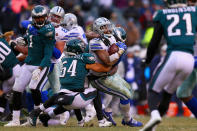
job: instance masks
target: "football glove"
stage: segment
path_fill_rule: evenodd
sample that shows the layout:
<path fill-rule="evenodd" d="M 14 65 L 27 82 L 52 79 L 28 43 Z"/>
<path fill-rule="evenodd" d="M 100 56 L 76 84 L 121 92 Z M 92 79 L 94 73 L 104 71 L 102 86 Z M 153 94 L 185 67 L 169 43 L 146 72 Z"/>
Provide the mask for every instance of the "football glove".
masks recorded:
<path fill-rule="evenodd" d="M 32 73 L 32 80 L 38 80 L 40 77 L 41 70 L 39 69 L 35 69 Z"/>

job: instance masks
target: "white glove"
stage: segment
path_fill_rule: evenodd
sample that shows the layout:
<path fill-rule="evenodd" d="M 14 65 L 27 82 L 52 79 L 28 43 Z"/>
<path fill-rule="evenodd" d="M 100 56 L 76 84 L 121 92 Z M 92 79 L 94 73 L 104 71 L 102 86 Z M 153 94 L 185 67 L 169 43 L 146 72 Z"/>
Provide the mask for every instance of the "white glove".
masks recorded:
<path fill-rule="evenodd" d="M 26 45 L 26 43 L 23 37 L 17 37 L 19 38 L 15 38 L 17 39 L 15 40 L 18 45 L 24 45 L 22 46 Z"/>
<path fill-rule="evenodd" d="M 35 69 L 32 73 L 32 80 L 38 80 L 40 77 L 41 70 L 39 69 Z"/>

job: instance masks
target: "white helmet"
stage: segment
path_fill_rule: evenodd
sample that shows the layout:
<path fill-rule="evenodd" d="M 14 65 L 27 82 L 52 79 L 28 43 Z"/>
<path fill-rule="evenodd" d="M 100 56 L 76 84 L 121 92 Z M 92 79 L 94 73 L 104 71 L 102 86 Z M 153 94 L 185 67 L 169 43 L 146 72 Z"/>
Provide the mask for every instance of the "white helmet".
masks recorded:
<path fill-rule="evenodd" d="M 60 25 L 63 20 L 64 16 L 65 13 L 63 8 L 59 6 L 57 6 L 53 7 L 50 11 L 50 20 L 53 25 L 56 26 Z"/>
<path fill-rule="evenodd" d="M 104 26 L 106 26 L 108 30 L 110 30 L 112 34 L 112 25 L 110 21 L 106 18 L 105 17 L 101 17 L 97 19 L 96 19 L 93 24 L 93 31 L 101 35 L 104 35 L 105 34 L 104 30 Z"/>
<path fill-rule="evenodd" d="M 74 26 L 78 25 L 77 21 L 77 17 L 73 14 L 72 13 L 68 13 L 64 15 L 64 19 L 62 23 L 61 24 L 62 26 L 68 30 L 71 30 Z"/>

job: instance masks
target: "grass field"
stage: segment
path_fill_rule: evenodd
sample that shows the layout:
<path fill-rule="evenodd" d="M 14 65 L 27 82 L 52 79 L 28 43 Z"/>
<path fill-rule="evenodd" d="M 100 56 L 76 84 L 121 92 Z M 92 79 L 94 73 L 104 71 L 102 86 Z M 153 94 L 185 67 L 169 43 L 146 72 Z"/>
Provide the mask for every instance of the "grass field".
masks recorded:
<path fill-rule="evenodd" d="M 115 127 L 99 128 L 96 120 L 93 120 L 90 124 L 92 123 L 95 126 L 91 127 L 77 127 L 76 123 L 77 123 L 76 119 L 75 118 L 71 118 L 68 122 L 66 126 L 50 126 L 47 128 L 40 125 L 37 126 L 37 128 L 33 127 L 23 127 L 7 128 L 0 126 L 0 131 L 137 131 L 141 128 L 123 126 L 119 123 L 121 123 L 121 118 L 117 117 L 119 118 L 115 118 L 116 121 L 118 125 Z M 197 120 L 194 118 L 179 117 L 175 117 L 173 118 L 164 118 L 161 124 L 158 126 L 157 131 L 197 131 Z M 144 123 L 148 121 L 149 119 L 149 117 L 140 117 L 136 120 L 138 120 Z"/>

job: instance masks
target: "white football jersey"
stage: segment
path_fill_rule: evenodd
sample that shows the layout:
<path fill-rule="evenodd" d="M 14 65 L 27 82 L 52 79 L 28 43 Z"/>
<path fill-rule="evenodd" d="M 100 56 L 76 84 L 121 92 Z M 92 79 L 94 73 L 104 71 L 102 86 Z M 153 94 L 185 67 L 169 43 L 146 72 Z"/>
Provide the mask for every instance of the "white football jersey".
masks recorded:
<path fill-rule="evenodd" d="M 117 42 L 114 36 L 112 35 L 108 35 L 108 39 L 110 43 L 108 44 L 110 45 L 106 45 L 100 38 L 95 38 L 91 40 L 90 39 L 89 46 L 89 52 L 93 54 L 94 54 L 94 55 L 96 59 L 96 63 L 98 63 L 103 64 L 103 63 L 97 56 L 94 51 L 99 50 L 104 50 L 108 51 L 108 49 L 110 46 L 111 45 Z M 105 73 L 103 73 L 95 72 L 91 70 L 90 69 L 90 73 L 97 76 L 102 76 L 107 74 Z"/>
<path fill-rule="evenodd" d="M 55 40 L 58 41 L 64 41 L 62 40 L 68 31 L 64 28 L 60 26 L 56 28 L 55 29 Z M 53 57 L 52 56 L 51 62 L 53 63 L 57 63 L 58 61 L 58 59 L 56 59 Z"/>
<path fill-rule="evenodd" d="M 61 40 L 63 40 L 67 42 L 73 39 L 80 38 L 87 46 L 88 44 L 87 39 L 84 31 L 82 27 L 80 26 L 76 26 L 74 27 L 66 33 L 67 34 L 63 36 L 65 37 Z"/>

